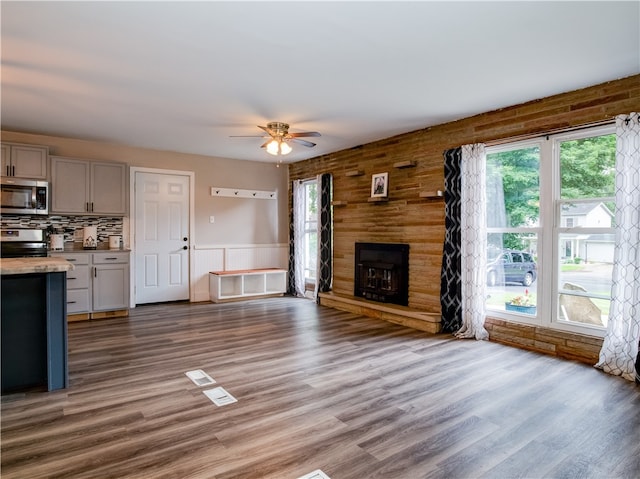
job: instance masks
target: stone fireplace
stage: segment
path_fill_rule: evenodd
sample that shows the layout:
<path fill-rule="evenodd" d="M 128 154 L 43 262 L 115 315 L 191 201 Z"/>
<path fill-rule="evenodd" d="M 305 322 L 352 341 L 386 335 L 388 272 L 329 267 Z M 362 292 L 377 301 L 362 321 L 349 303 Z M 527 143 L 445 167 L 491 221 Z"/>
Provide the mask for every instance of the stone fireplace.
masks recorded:
<path fill-rule="evenodd" d="M 408 306 L 409 244 L 385 243 L 355 243 L 354 296 L 370 300 Z"/>

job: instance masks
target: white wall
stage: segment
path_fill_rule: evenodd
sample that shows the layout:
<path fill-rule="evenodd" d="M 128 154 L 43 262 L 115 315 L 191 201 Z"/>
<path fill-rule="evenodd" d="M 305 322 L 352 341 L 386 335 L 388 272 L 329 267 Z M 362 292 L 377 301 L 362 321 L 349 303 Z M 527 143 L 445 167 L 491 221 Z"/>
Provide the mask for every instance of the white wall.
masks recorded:
<path fill-rule="evenodd" d="M 287 168 L 277 168 L 273 162 L 242 161 L 188 154 L 131 147 L 106 143 L 24 133 L 2 131 L 2 141 L 36 144 L 49 146 L 51 155 L 65 156 L 127 163 L 130 166 L 191 171 L 195 172 L 195 221 L 196 243 L 218 244 L 222 243 L 261 244 L 287 242 L 288 234 L 287 189 Z M 210 197 L 210 186 L 278 191 L 278 201 Z M 215 223 L 209 224 L 210 215 L 215 216 Z"/>

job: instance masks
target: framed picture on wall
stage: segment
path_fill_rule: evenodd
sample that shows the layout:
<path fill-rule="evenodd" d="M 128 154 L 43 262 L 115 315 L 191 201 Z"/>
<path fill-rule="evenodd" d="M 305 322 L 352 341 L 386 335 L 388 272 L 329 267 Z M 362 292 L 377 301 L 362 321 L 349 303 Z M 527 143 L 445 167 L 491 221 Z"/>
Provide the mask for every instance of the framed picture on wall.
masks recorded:
<path fill-rule="evenodd" d="M 388 193 L 388 174 L 386 171 L 385 173 L 372 174 L 371 197 L 387 197 Z"/>

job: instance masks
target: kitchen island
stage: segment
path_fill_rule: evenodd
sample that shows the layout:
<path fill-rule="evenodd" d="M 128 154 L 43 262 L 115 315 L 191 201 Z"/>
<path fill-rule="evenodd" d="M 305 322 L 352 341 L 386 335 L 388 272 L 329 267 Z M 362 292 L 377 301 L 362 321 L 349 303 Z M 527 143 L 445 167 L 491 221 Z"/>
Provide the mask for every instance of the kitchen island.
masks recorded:
<path fill-rule="evenodd" d="M 66 388 L 68 384 L 67 357 L 66 286 L 66 273 L 73 269 L 73 265 L 62 258 L 37 257 L 39 258 L 2 258 L 0 262 L 1 286 L 2 299 L 1 304 L 1 389 L 3 394 L 28 389 L 43 388 L 49 391 Z"/>

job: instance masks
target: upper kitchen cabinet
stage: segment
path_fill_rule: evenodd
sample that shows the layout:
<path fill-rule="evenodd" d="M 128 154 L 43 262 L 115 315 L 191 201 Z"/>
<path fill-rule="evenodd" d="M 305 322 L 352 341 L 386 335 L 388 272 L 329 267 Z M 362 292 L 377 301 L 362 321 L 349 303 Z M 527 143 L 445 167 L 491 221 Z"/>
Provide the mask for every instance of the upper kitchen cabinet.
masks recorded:
<path fill-rule="evenodd" d="M 51 157 L 52 179 L 52 192 L 51 213 L 62 214 L 121 216 L 126 214 L 126 179 L 127 165 L 122 163 L 116 163 L 58 157 Z"/>
<path fill-rule="evenodd" d="M 43 180 L 47 180 L 48 147 L 44 146 L 22 144 L 2 143 L 2 167 L 1 174 L 5 176 Z"/>

